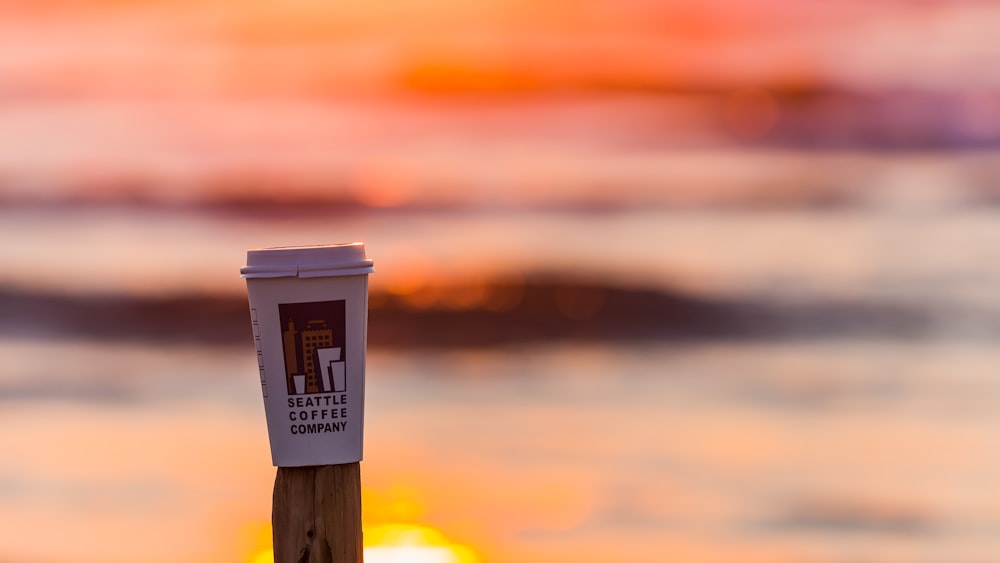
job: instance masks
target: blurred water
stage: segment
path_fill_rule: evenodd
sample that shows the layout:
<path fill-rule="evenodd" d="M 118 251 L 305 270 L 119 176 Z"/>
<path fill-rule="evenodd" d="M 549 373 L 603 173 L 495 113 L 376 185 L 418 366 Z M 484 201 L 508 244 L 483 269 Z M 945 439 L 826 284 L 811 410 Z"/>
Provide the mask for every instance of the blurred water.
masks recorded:
<path fill-rule="evenodd" d="M 369 365 L 364 479 L 368 520 L 389 516 L 401 497 L 412 505 L 410 515 L 477 549 L 488 561 L 540 562 L 572 559 L 580 562 L 689 560 L 834 561 L 992 561 L 999 549 L 1000 515 L 993 501 L 1000 488 L 1000 457 L 995 446 L 998 352 L 988 344 L 841 340 L 803 343 L 600 346 L 561 345 L 436 353 L 373 351 Z M 12 340 L 0 344 L 2 427 L 17 430 L 0 433 L 0 519 L 4 559 L 16 561 L 241 561 L 237 531 L 248 521 L 268 519 L 272 476 L 252 354 L 221 349 Z M 60 542 L 47 541 L 58 530 Z"/>
<path fill-rule="evenodd" d="M 259 217 L 196 211 L 166 211 L 138 208 L 0 208 L 0 237 L 19 242 L 0 247 L 0 285 L 59 294 L 126 294 L 164 296 L 198 292 L 235 297 L 244 291 L 238 272 L 248 248 L 307 243 L 364 240 L 379 272 L 370 279 L 376 290 L 511 275 L 558 273 L 618 286 L 680 291 L 708 297 L 733 296 L 791 302 L 834 300 L 908 304 L 934 309 L 941 323 L 958 328 L 998 312 L 993 293 L 1000 280 L 1000 211 L 990 206 L 933 206 L 851 207 L 840 209 L 723 209 L 681 210 L 657 208 L 598 212 L 528 210 L 396 211 Z"/>
<path fill-rule="evenodd" d="M 56 295 L 130 294 L 153 299 L 194 292 L 239 297 L 244 290 L 237 271 L 249 246 L 364 239 L 377 264 L 372 286 L 379 291 L 495 275 L 559 272 L 605 285 L 675 291 L 715 299 L 734 297 L 778 304 L 843 303 L 904 306 L 928 314 L 920 330 L 780 339 L 559 343 L 435 350 L 371 349 L 364 471 L 366 520 L 373 524 L 402 519 L 433 527 L 478 551 L 486 562 L 611 561 L 992 561 L 1000 551 L 1000 513 L 992 501 L 1000 491 L 1000 458 L 993 433 L 998 424 L 998 312 L 992 292 L 999 281 L 1000 222 L 994 207 L 896 198 L 883 203 L 835 207 L 647 208 L 596 211 L 531 209 L 412 209 L 249 215 L 208 208 L 169 209 L 129 206 L 14 206 L 0 211 L 0 235 L 17 243 L 0 247 L 1 284 L 16 291 Z M 268 521 L 272 477 L 252 347 L 128 343 L 89 335 L 19 331 L 17 320 L 5 319 L 5 338 L 0 341 L 0 527 L 0 559 L 15 561 L 247 561 L 250 555 L 238 540 L 248 523 Z M 47 541 L 56 528 L 63 541 Z"/>

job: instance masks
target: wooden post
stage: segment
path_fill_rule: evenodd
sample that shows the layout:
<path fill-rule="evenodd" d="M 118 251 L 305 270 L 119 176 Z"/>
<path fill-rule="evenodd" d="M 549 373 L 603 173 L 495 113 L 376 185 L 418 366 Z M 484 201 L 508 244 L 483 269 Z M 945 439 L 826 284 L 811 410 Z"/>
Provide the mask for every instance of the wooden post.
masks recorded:
<path fill-rule="evenodd" d="M 300 467 L 278 467 L 276 476 L 273 495 L 272 522 L 275 563 L 363 563 L 362 544 L 360 464 L 356 462 L 347 464 Z"/>

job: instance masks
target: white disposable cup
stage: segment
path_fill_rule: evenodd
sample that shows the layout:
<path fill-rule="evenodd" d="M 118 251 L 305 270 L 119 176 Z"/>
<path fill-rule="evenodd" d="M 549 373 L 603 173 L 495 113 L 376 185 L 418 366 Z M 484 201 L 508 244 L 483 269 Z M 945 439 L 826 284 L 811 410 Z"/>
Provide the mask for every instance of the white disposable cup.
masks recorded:
<path fill-rule="evenodd" d="M 246 281 L 272 459 L 274 466 L 289 467 L 351 463 L 362 460 L 363 448 L 364 395 L 368 300 L 368 274 L 373 272 L 372 260 L 366 257 L 363 242 L 350 244 L 252 249 L 247 252 L 247 265 L 240 270 Z"/>

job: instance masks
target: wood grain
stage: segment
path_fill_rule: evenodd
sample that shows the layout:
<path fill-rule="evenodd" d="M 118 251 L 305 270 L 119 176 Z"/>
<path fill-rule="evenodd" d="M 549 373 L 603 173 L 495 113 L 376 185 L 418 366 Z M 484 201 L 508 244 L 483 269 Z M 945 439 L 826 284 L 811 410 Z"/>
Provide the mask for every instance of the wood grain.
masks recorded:
<path fill-rule="evenodd" d="M 299 467 L 279 467 L 276 475 L 273 497 L 272 520 L 275 563 L 363 563 L 362 545 L 360 463 L 351 464 Z"/>

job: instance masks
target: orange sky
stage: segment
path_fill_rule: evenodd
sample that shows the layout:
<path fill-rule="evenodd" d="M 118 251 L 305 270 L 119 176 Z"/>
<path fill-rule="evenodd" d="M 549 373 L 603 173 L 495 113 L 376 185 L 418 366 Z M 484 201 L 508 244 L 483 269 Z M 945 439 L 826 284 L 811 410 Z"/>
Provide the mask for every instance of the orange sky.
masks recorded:
<path fill-rule="evenodd" d="M 788 88 L 832 84 L 863 88 L 900 86 L 937 87 L 996 86 L 978 70 L 997 61 L 998 53 L 989 22 L 998 19 L 1000 6 L 973 2 L 922 3 L 894 1 L 802 2 L 782 0 L 714 0 L 710 2 L 570 0 L 540 3 L 517 0 L 465 3 L 443 0 L 415 0 L 393 3 L 295 1 L 215 2 L 49 2 L 0 6 L 0 68 L 4 75 L 0 95 L 25 95 L 274 94 L 289 93 L 327 96 L 379 90 L 501 92 L 561 89 L 602 91 L 715 87 L 730 88 L 756 83 Z"/>
<path fill-rule="evenodd" d="M 1000 4 L 978 2 L 715 0 L 704 2 L 629 0 L 488 1 L 416 0 L 389 3 L 256 0 L 251 1 L 48 1 L 0 4 L 0 195 L 83 195 L 95 199 L 191 200 L 206 192 L 252 194 L 283 184 L 290 195 L 336 194 L 371 206 L 391 206 L 419 200 L 446 203 L 466 199 L 473 192 L 492 202 L 559 200 L 565 192 L 596 200 L 614 183 L 653 194 L 676 193 L 681 182 L 664 181 L 672 149 L 716 147 L 752 142 L 783 126 L 795 101 L 823 91 L 922 92 L 924 102 L 940 90 L 955 94 L 949 107 L 891 104 L 866 109 L 889 120 L 873 128 L 920 138 L 922 128 L 936 130 L 944 146 L 952 133 L 972 144 L 984 138 L 995 143 L 1000 80 L 984 69 L 1000 66 L 1000 51 L 991 22 L 1000 21 Z M 837 125 L 869 122 L 835 98 L 798 116 L 837 144 L 857 141 Z M 682 193 L 718 189 L 718 182 Z M 785 142 L 800 141 L 792 125 Z"/>

